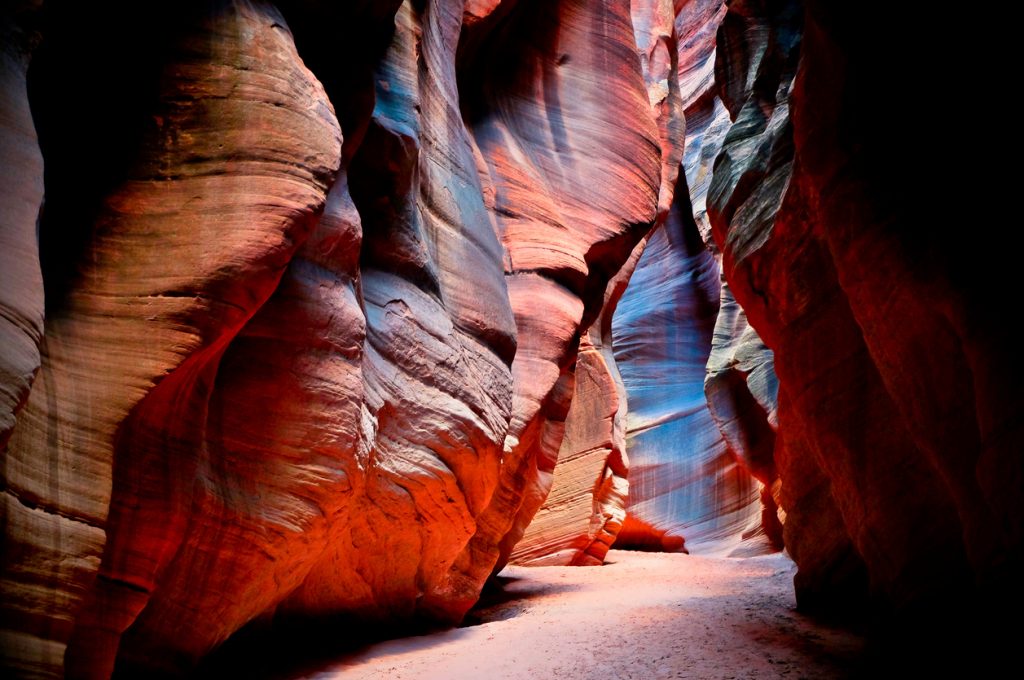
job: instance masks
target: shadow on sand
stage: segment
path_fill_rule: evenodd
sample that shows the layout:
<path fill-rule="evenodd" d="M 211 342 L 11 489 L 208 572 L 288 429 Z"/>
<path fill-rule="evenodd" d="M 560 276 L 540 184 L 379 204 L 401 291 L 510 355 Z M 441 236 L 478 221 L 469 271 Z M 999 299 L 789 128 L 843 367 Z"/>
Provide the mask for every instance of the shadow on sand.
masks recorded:
<path fill-rule="evenodd" d="M 201 663 L 192 677 L 222 680 L 225 676 L 281 680 L 305 677 L 329 669 L 340 669 L 376 655 L 374 647 L 386 643 L 389 654 L 441 644 L 464 635 L 467 628 L 512 618 L 525 611 L 527 602 L 539 596 L 575 588 L 571 583 L 556 585 L 535 583 L 519 577 L 496 576 L 487 582 L 477 603 L 459 627 L 447 627 L 420 620 L 398 623 L 377 623 L 345 618 L 292 619 L 254 622 L 243 628 Z"/>

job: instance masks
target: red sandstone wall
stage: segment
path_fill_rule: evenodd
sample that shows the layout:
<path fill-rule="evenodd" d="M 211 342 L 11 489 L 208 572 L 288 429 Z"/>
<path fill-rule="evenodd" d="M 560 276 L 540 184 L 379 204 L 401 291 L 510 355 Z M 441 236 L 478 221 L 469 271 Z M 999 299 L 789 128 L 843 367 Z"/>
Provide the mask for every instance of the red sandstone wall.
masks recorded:
<path fill-rule="evenodd" d="M 182 672 L 253 618 L 347 614 L 363 620 L 461 619 L 491 572 L 504 561 L 546 494 L 571 398 L 579 338 L 600 314 L 607 285 L 657 217 L 663 173 L 675 170 L 664 111 L 651 103 L 628 2 L 390 3 L 328 7 L 315 3 L 234 1 L 178 13 L 131 46 L 145 52 L 112 103 L 131 125 L 114 135 L 116 150 L 91 180 L 73 185 L 70 153 L 91 143 L 55 144 L 64 134 L 51 92 L 75 60 L 75 37 L 55 24 L 73 19 L 111 48 L 77 57 L 99 67 L 124 35 L 115 12 L 57 8 L 42 23 L 44 58 L 33 97 L 24 87 L 30 39 L 4 44 L 4 168 L 18 168 L 17 202 L 5 203 L 3 240 L 24 270 L 4 267 L 4 385 L 2 644 L 5 666 L 23 675 L 105 677 L 116 667 L 127 672 Z M 81 246 L 44 259 L 47 281 L 46 333 L 39 341 L 43 293 L 33 235 L 43 188 L 28 106 L 44 125 L 55 207 L 40 223 L 45 244 L 66 233 Z M 4 15 L 5 35 L 31 36 L 25 14 Z M 84 200 L 78 212 L 63 203 L 70 195 Z"/>
<path fill-rule="evenodd" d="M 925 188 L 944 166 L 933 136 L 896 122 L 918 109 L 951 56 L 934 42 L 943 31 L 922 29 L 918 18 L 897 13 L 879 22 L 880 7 L 807 2 L 806 11 L 795 5 L 735 2 L 719 35 L 719 79 L 736 85 L 721 91 L 735 121 L 724 142 L 709 195 L 709 211 L 729 282 L 754 327 L 773 351 L 780 384 L 776 461 L 782 482 L 786 546 L 800 567 L 796 582 L 798 599 L 806 608 L 864 604 L 866 593 L 878 604 L 899 610 L 950 609 L 981 592 L 998 595 L 988 601 L 1013 602 L 1021 542 L 1021 396 L 1004 369 L 1011 346 L 993 311 L 1009 289 L 1000 283 L 1004 253 L 983 264 L 957 245 L 944 202 Z M 912 159 L 921 177 L 903 181 L 901 160 Z M 788 47 L 799 23 L 803 37 L 799 53 Z M 752 61 L 768 45 L 776 60 Z M 925 20 L 949 28 L 947 17 Z"/>

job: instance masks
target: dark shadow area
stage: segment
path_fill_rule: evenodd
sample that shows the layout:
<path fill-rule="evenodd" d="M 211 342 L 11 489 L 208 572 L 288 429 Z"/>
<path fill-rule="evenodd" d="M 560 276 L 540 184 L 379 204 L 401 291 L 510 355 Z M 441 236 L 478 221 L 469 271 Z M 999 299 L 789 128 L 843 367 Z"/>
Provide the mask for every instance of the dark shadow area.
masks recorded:
<path fill-rule="evenodd" d="M 47 0 L 39 20 L 42 39 L 28 70 L 29 99 L 44 161 L 45 199 L 39 226 L 40 254 L 48 313 L 59 310 L 73 284 L 83 255 L 87 253 L 106 197 L 130 177 L 147 134 L 153 134 L 163 71 L 181 35 L 204 12 L 214 12 L 218 2 L 140 3 L 118 0 L 96 5 L 68 0 Z M 278 3 L 289 24 L 301 57 L 324 85 L 344 130 L 346 160 L 357 150 L 373 107 L 373 69 L 390 40 L 398 1 L 332 4 L 309 0 L 284 0 Z"/>
<path fill-rule="evenodd" d="M 128 177 L 148 128 L 156 126 L 151 118 L 159 96 L 160 78 L 168 50 L 178 32 L 194 15 L 195 3 L 133 3 L 126 0 L 95 4 L 63 0 L 45 2 L 42 20 L 42 40 L 28 70 L 28 94 L 44 160 L 45 197 L 39 228 L 40 252 L 48 314 L 59 308 L 71 287 L 81 258 L 87 249 L 105 197 Z"/>
<path fill-rule="evenodd" d="M 423 635 L 445 629 L 425 622 L 389 623 L 377 623 L 351 618 L 314 618 L 299 620 L 279 619 L 272 621 L 256 621 L 243 628 L 202 662 L 192 676 L 198 678 L 221 679 L 229 677 L 250 678 L 284 678 L 316 672 L 329 663 L 335 663 L 344 657 L 362 652 L 374 644 L 401 638 Z"/>
<path fill-rule="evenodd" d="M 975 601 L 958 601 L 952 594 L 947 602 L 896 612 L 862 602 L 858 608 L 848 605 L 806 613 L 799 608 L 792 613 L 795 620 L 807 622 L 807 629 L 787 621 L 775 622 L 769 627 L 753 621 L 737 626 L 753 641 L 763 642 L 766 635 L 774 648 L 788 648 L 806 657 L 825 660 L 837 669 L 836 678 L 910 678 L 949 677 L 954 673 L 977 678 L 1009 677 L 1019 664 L 1019 641 L 1024 628 L 1013 613 L 1020 611 L 1020 596 L 1007 592 L 1004 607 L 986 607 Z M 832 632 L 838 639 L 851 633 L 865 640 L 863 648 L 844 648 L 829 637 Z"/>
<path fill-rule="evenodd" d="M 1015 676 L 1020 663 L 1020 642 L 1024 627 L 1019 620 L 1021 602 L 1019 594 L 1008 593 L 1002 606 L 987 606 L 975 601 L 957 603 L 953 597 L 946 603 L 923 606 L 888 617 L 877 613 L 868 620 L 842 622 L 846 626 L 855 626 L 864 632 L 868 641 L 860 666 L 863 672 L 858 677 L 947 677 L 956 672 L 964 672 L 967 677 L 990 678 Z"/>
<path fill-rule="evenodd" d="M 826 625 L 810 617 L 805 617 L 797 613 L 795 616 L 803 618 L 808 622 L 808 629 L 803 629 L 788 621 L 769 624 L 765 621 L 751 620 L 734 625 L 734 629 L 748 639 L 750 646 L 764 649 L 770 664 L 777 664 L 779 676 L 786 676 L 791 673 L 796 677 L 806 677 L 801 674 L 803 664 L 793 662 L 792 657 L 801 658 L 809 665 L 824 666 L 831 669 L 829 676 L 831 680 L 843 680 L 865 677 L 874 666 L 866 656 L 864 648 L 849 643 L 849 633 L 862 634 L 852 628 L 836 624 Z M 776 656 L 775 651 L 790 653 Z M 877 674 L 872 677 L 889 677 Z M 744 612 L 738 611 L 736 615 L 741 616 Z"/>
<path fill-rule="evenodd" d="M 556 585 L 537 583 L 518 577 L 495 576 L 485 586 L 478 601 L 457 628 L 422 620 L 412 620 L 404 622 L 375 622 L 349 617 L 298 618 L 286 617 L 254 621 L 234 635 L 222 646 L 204 659 L 191 677 L 221 680 L 228 677 L 257 678 L 289 678 L 318 672 L 329 666 L 343 665 L 346 659 L 365 653 L 373 646 L 381 643 L 445 632 L 456 634 L 459 629 L 513 618 L 524 611 L 526 602 L 541 596 L 572 590 L 577 586 L 571 582 Z M 419 640 L 412 644 L 427 646 L 443 643 L 443 639 L 429 641 Z M 121 673 L 120 678 L 135 677 L 130 673 Z"/>
<path fill-rule="evenodd" d="M 374 107 L 374 73 L 392 38 L 395 26 L 394 16 L 400 5 L 401 0 L 356 0 L 341 3 L 316 0 L 279 0 L 275 4 L 286 18 L 300 56 L 305 64 L 322 84 L 336 112 L 344 137 L 343 162 L 346 166 L 360 146 Z"/>
<path fill-rule="evenodd" d="M 460 627 L 476 626 L 492 622 L 505 620 L 515 617 L 525 610 L 525 604 L 541 596 L 576 590 L 579 585 L 570 581 L 556 585 L 533 583 L 529 579 L 497 575 L 488 580 L 477 603 L 467 614 Z"/>
<path fill-rule="evenodd" d="M 508 577 L 497 575 L 489 579 L 482 590 L 480 598 L 475 606 L 467 614 L 460 627 L 476 626 L 496 620 L 503 620 L 511 617 L 503 611 L 499 613 L 491 610 L 502 609 L 504 605 L 533 597 L 540 594 L 540 590 L 530 593 L 510 592 L 509 587 L 522 579 L 515 577 Z"/>

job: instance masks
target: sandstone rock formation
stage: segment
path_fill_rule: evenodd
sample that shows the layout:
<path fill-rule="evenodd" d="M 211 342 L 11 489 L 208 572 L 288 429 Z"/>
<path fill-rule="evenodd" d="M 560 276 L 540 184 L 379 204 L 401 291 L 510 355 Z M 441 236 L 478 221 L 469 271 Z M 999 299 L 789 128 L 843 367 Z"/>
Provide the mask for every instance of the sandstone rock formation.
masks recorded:
<path fill-rule="evenodd" d="M 721 297 L 704 382 L 704 392 L 712 416 L 729 448 L 737 457 L 739 461 L 761 484 L 761 527 L 774 547 L 783 547 L 782 525 L 779 513 L 778 500 L 781 484 L 775 460 L 778 399 L 778 382 L 775 374 L 773 354 L 749 324 L 745 313 L 735 300 L 724 276 L 721 281 Z"/>
<path fill-rule="evenodd" d="M 31 648 L 38 671 L 60 669 L 63 643 L 76 633 L 82 642 L 69 662 L 68 675 L 110 673 L 117 636 L 133 620 L 187 532 L 187 511 L 203 478 L 197 475 L 209 392 L 224 348 L 273 290 L 287 262 L 312 225 L 339 162 L 340 133 L 322 89 L 301 64 L 277 13 L 265 7 L 239 4 L 208 13 L 168 63 L 160 103 L 139 160 L 126 182 L 107 198 L 90 252 L 64 308 L 49 313 L 42 368 L 5 454 L 4 480 L 8 495 L 7 540 L 3 577 L 7 615 L 20 617 L 20 638 L 4 640 L 4 650 Z M 100 620 L 93 626 L 76 616 L 87 593 Z M 113 527 L 104 547 L 108 516 Z"/>
<path fill-rule="evenodd" d="M 993 601 L 1016 602 L 1024 527 L 1024 404 L 1013 368 L 1011 250 L 988 218 L 984 237 L 933 226 L 948 223 L 949 147 L 915 122 L 951 109 L 935 76 L 936 33 L 877 4 L 784 0 L 442 0 L 329 3 L 312 0 L 208 0 L 190 3 L 65 3 L 19 0 L 0 12 L 0 461 L 0 666 L 13 676 L 88 678 L 182 673 L 250 622 L 458 622 L 506 560 L 596 565 L 613 540 L 666 550 L 727 548 L 761 526 L 777 541 L 779 500 L 801 606 L 822 609 L 866 603 L 930 611 L 985 593 Z M 971 201 L 990 204 L 1013 193 L 970 186 Z M 923 192 L 904 179 L 917 172 L 930 180 Z M 624 518 L 628 447 L 631 507 Z M 151 8 L 162 20 L 138 21 Z"/>
<path fill-rule="evenodd" d="M 707 199 L 709 217 L 716 226 L 716 244 L 724 252 L 723 269 L 733 285 L 737 285 L 729 265 L 741 237 L 746 237 L 745 253 L 757 247 L 771 232 L 787 189 L 792 169 L 792 130 L 789 118 L 789 93 L 797 66 L 802 8 L 795 2 L 776 4 L 732 3 L 718 36 L 719 50 L 716 59 L 716 77 L 725 83 L 731 78 L 734 85 L 720 88 L 720 94 L 733 121 L 721 145 Z M 831 590 L 830 581 L 844 581 L 861 584 L 865 577 L 862 562 L 844 530 L 827 480 L 812 456 L 806 455 L 806 436 L 796 427 L 783 426 L 774 443 L 774 463 L 783 480 L 780 499 L 786 513 L 785 545 L 798 564 L 815 565 L 798 573 L 796 586 L 803 605 L 810 605 L 817 595 Z M 779 394 L 775 418 L 782 426 L 787 402 L 785 393 Z M 732 242 L 722 243 L 720 226 L 731 222 Z M 724 345 L 725 361 L 713 356 L 713 363 L 726 366 L 736 352 Z M 708 374 L 709 401 L 715 403 L 715 372 Z M 739 335 L 726 329 L 734 344 L 742 344 L 743 320 L 739 320 Z M 771 416 L 770 400 L 753 398 Z M 730 409 L 719 400 L 719 411 L 728 414 Z M 758 438 L 766 449 L 769 436 Z M 754 324 L 763 333 L 768 331 L 761 323 Z M 747 352 L 751 359 L 761 352 Z"/>
<path fill-rule="evenodd" d="M 686 119 L 686 139 L 683 166 L 687 182 L 693 215 L 703 239 L 708 246 L 715 250 L 711 235 L 711 227 L 706 214 L 706 199 L 715 160 L 730 122 L 728 113 L 721 101 L 715 79 L 716 39 L 718 28 L 727 11 L 725 0 L 689 0 L 679 4 L 675 20 L 676 31 L 679 36 L 678 49 L 678 68 L 681 93 Z"/>
<path fill-rule="evenodd" d="M 466 116 L 479 148 L 486 195 L 506 251 L 507 281 L 520 341 L 512 368 L 516 387 L 499 487 L 466 554 L 476 569 L 495 566 L 488 543 L 501 534 L 499 568 L 503 565 L 549 491 L 573 390 L 572 361 L 575 357 L 580 330 L 589 327 L 601 309 L 607 283 L 654 220 L 661 177 L 661 143 L 642 75 L 627 2 L 605 3 L 572 2 L 520 4 L 501 22 L 476 24 L 463 49 L 463 58 L 473 66 L 463 77 L 464 90 L 480 94 L 464 101 Z M 526 486 L 525 496 L 507 492 Z"/>
<path fill-rule="evenodd" d="M 697 546 L 707 550 L 756 526 L 760 515 L 756 484 L 727 446 L 708 408 L 704 393 L 705 370 L 718 311 L 719 275 L 716 261 L 701 240 L 691 216 L 683 187 L 666 225 L 653 233 L 613 319 L 613 348 L 628 395 L 627 448 L 630 458 L 630 486 L 629 515 L 616 545 L 671 550 Z"/>
<path fill-rule="evenodd" d="M 512 555 L 513 561 L 524 564 L 599 564 L 622 526 L 627 498 L 627 463 L 624 436 L 627 401 L 612 349 L 611 319 L 647 243 L 641 240 L 606 290 L 600 315 L 580 339 L 579 358 L 574 370 L 576 383 L 566 423 L 566 432 L 554 467 L 546 499 Z M 657 122 L 662 153 L 656 229 L 667 217 L 673 198 L 683 146 L 684 125 L 677 76 L 673 6 L 669 0 L 631 2 L 631 18 L 648 97 Z"/>
<path fill-rule="evenodd" d="M 761 484 L 762 526 L 775 546 L 781 547 L 782 538 L 775 497 L 779 483 L 774 461 L 777 400 L 777 386 L 771 353 L 747 321 L 745 313 L 735 301 L 727 281 L 722 277 L 719 309 L 705 379 L 705 393 L 711 413 L 730 449 Z M 715 60 L 718 29 L 726 15 L 726 2 L 705 0 L 685 4 L 677 16 L 677 26 L 688 31 L 680 46 L 680 78 L 684 85 L 687 124 L 686 153 L 683 164 L 688 184 L 694 219 L 705 243 L 721 264 L 720 253 L 712 238 L 707 209 L 707 195 L 710 187 L 714 164 L 731 123 L 728 112 L 720 97 L 715 75 Z"/>
<path fill-rule="evenodd" d="M 40 364 L 39 345 L 42 339 L 44 299 L 36 233 L 43 197 L 43 162 L 29 105 L 26 76 L 31 52 L 37 39 L 31 24 L 38 11 L 37 3 L 7 3 L 0 12 L 0 183 L 3 187 L 3 199 L 0 205 L 0 451 L 5 451 Z M 18 559 L 17 552 L 24 550 L 29 555 L 20 557 L 20 562 L 30 564 L 41 557 L 33 553 L 35 545 L 22 546 L 8 540 L 6 528 L 21 518 L 34 515 L 35 524 L 52 524 L 61 518 L 48 516 L 20 502 L 8 482 L 7 457 L 5 453 L 0 462 L 0 525 L 4 528 L 3 561 Z M 14 596 L 5 573 L 0 583 L 0 645 L 16 644 L 32 634 L 6 603 Z M 10 664 L 15 672 L 26 669 Z"/>
<path fill-rule="evenodd" d="M 626 393 L 608 342 L 600 334 L 602 315 L 581 339 L 576 364 L 573 370 L 575 384 L 570 408 L 565 421 L 565 433 L 553 472 L 550 492 L 510 556 L 512 563 L 532 566 L 549 565 L 599 566 L 619 532 L 625 518 L 629 485 L 625 435 Z"/>
<path fill-rule="evenodd" d="M 573 391 L 578 338 L 600 314 L 609 282 L 657 216 L 664 169 L 679 165 L 664 133 L 673 119 L 649 98 L 627 2 L 397 3 L 328 8 L 317 3 L 231 0 L 183 12 L 146 43 L 157 71 L 127 89 L 128 110 L 145 120 L 142 137 L 125 141 L 127 166 L 79 192 L 101 207 L 97 218 L 58 209 L 42 224 L 45 234 L 73 233 L 82 246 L 51 258 L 46 286 L 54 290 L 39 372 L 4 454 L 3 656 L 5 666 L 27 676 L 107 677 L 116 668 L 127 673 L 181 673 L 246 623 L 258 618 L 346 615 L 364 621 L 459 620 L 520 536 L 546 493 Z M 29 171 L 19 213 L 4 223 L 4 237 L 31 251 L 39 179 Z M 25 128 L 24 92 L 12 105 L 19 127 L 4 128 L 5 147 L 40 156 Z M 338 47 L 354 59 L 340 67 L 322 41 L 330 21 L 365 51 Z M 31 360 L 5 383 L 13 413 L 28 390 Z M 43 294 L 38 275 L 15 300 L 39 311 Z M 32 114 L 55 125 L 42 75 Z M 624 470 L 616 469 L 602 498 L 614 516 Z M 70 52 L 59 31 L 48 46 L 51 68 Z"/>
<path fill-rule="evenodd" d="M 941 50 L 932 41 L 941 31 L 922 30 L 915 18 L 894 16 L 875 31 L 876 6 L 837 6 L 811 0 L 804 11 L 792 4 L 734 2 L 720 34 L 717 71 L 724 101 L 734 119 L 715 170 L 708 208 L 734 294 L 774 354 L 780 383 L 776 459 L 782 480 L 786 544 L 800 568 L 796 581 L 799 602 L 808 609 L 863 602 L 866 592 L 886 607 L 948 609 L 975 592 L 976 582 L 1008 602 L 1020 585 L 1009 574 L 1021 564 L 1021 394 L 1006 374 L 1009 344 L 992 311 L 1006 288 L 990 280 L 1005 269 L 997 262 L 976 266 L 939 225 L 948 223 L 918 190 L 896 191 L 905 184 L 888 159 L 898 147 L 929 176 L 943 163 L 935 159 L 933 138 L 892 126 L 892 113 L 911 111 L 939 68 L 928 60 Z M 794 35 L 804 21 L 798 71 Z M 920 89 L 906 89 L 907 81 L 922 78 Z"/>
<path fill-rule="evenodd" d="M 0 17 L 0 166 L 0 181 L 4 187 L 4 199 L 0 209 L 0 345 L 5 349 L 0 356 L 0 450 L 4 447 L 14 428 L 16 413 L 23 405 L 40 362 L 39 347 L 43 330 L 43 293 L 36 232 L 43 196 L 43 167 L 28 99 L 26 76 L 32 51 L 39 38 L 32 26 L 39 11 L 38 2 L 11 3 Z"/>
<path fill-rule="evenodd" d="M 782 545 L 776 498 L 780 487 L 774 460 L 777 388 L 770 354 L 736 303 L 725 281 L 721 282 L 720 312 L 704 310 L 716 328 L 711 340 L 672 336 L 674 324 L 694 322 L 676 308 L 692 285 L 684 261 L 688 256 L 701 257 L 702 266 L 718 272 L 719 264 L 703 256 L 688 224 L 691 252 L 682 252 L 678 223 L 669 226 L 676 244 L 642 260 L 639 265 L 660 283 L 654 287 L 643 277 L 630 298 L 637 306 L 629 322 L 643 326 L 636 338 L 628 333 L 630 371 L 657 356 L 647 369 L 649 385 L 642 379 L 631 382 L 647 410 L 671 409 L 676 393 L 654 389 L 660 384 L 675 384 L 681 365 L 708 363 L 703 381 L 708 410 L 722 437 L 707 429 L 707 442 L 669 436 L 656 447 L 639 446 L 645 470 L 633 472 L 647 480 L 637 491 L 665 484 L 657 493 L 667 505 L 659 511 L 651 510 L 651 499 L 636 502 L 619 545 L 678 549 L 682 535 L 666 538 L 665 530 L 652 527 L 675 520 L 689 527 L 696 511 L 720 525 L 714 532 L 716 548 L 736 547 L 725 538 L 754 537 L 760 524 L 776 548 Z M 649 95 L 658 115 L 664 147 L 674 152 L 664 157 L 656 234 L 660 231 L 674 199 L 680 203 L 674 214 L 677 221 L 694 221 L 707 247 L 717 256 L 705 207 L 713 165 L 730 124 L 729 113 L 719 97 L 714 75 L 716 32 L 728 9 L 722 0 L 702 0 L 683 3 L 633 2 L 632 16 Z M 626 394 L 616 397 L 611 381 L 617 377 L 610 336 L 598 343 L 584 337 L 580 366 L 586 375 L 600 373 L 604 396 L 590 384 L 578 386 L 569 415 L 572 430 L 562 443 L 551 493 L 512 556 L 522 564 L 592 563 L 594 539 L 611 518 L 594 498 L 609 468 L 605 462 L 613 416 L 620 421 L 626 417 Z M 679 108 L 686 105 L 686 156 L 679 158 Z M 737 490 L 707 494 L 720 474 L 736 480 Z M 668 490 L 686 465 L 699 471 L 689 475 L 690 490 Z M 667 518 L 673 494 L 701 509 L 673 507 L 674 520 Z M 694 391 L 692 403 L 708 423 L 696 392 L 696 373 L 689 380 Z M 591 344 L 606 351 L 600 363 L 591 364 Z M 646 317 L 646 305 L 661 308 L 670 316 Z M 770 548 L 760 537 L 743 548 L 758 551 Z M 686 178 L 679 196 L 671 184 L 682 170 Z M 759 480 L 760 506 L 750 490 L 754 485 L 747 472 Z M 699 545 L 706 529 L 694 525 L 692 532 Z M 674 347 L 667 357 L 657 355 L 665 343 Z M 613 317 L 615 309 L 607 305 L 603 313 Z M 719 461 L 705 468 L 704 457 Z M 607 402 L 598 409 L 595 399 Z M 654 240 L 661 245 L 664 234 Z"/>
<path fill-rule="evenodd" d="M 686 116 L 686 148 L 681 169 L 685 175 L 671 222 L 652 236 L 652 251 L 641 260 L 636 285 L 616 320 L 619 339 L 627 345 L 618 347 L 629 392 L 648 414 L 634 413 L 629 420 L 636 433 L 629 445 L 643 466 L 634 472 L 633 508 L 620 543 L 659 548 L 669 543 L 676 548 L 687 533 L 698 545 L 710 538 L 720 548 L 725 537 L 737 537 L 757 529 L 759 508 L 752 491 L 750 446 L 756 445 L 758 455 L 768 457 L 753 469 L 763 482 L 762 499 L 768 501 L 763 518 L 777 534 L 778 524 L 769 488 L 775 477 L 772 461 L 774 433 L 764 410 L 751 398 L 745 377 L 753 362 L 759 366 L 755 379 L 765 400 L 773 402 L 770 352 L 738 360 L 736 352 L 762 347 L 731 299 L 726 285 L 721 286 L 722 312 L 719 316 L 718 262 L 702 249 L 706 244 L 715 252 L 704 207 L 714 161 L 729 124 L 728 113 L 718 97 L 714 74 L 716 32 L 727 11 L 723 1 L 704 0 L 677 4 L 674 19 L 677 42 L 677 75 Z M 684 383 L 691 396 L 684 398 L 677 385 Z M 705 381 L 710 410 L 702 404 Z M 709 362 L 707 379 L 704 374 L 704 363 Z M 680 326 L 697 331 L 678 332 Z"/>

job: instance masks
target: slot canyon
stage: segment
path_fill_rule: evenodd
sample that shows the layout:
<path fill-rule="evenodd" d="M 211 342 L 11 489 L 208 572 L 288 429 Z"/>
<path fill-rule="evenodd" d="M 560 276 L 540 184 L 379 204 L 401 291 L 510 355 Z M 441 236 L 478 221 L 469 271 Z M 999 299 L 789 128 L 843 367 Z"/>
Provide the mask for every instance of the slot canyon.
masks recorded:
<path fill-rule="evenodd" d="M 969 677 L 1011 677 L 1024 602 L 1024 392 L 1016 368 L 1011 174 L 985 154 L 1014 155 L 996 98 L 1007 90 L 1005 28 L 968 29 L 978 18 L 924 4 L 796 0 L 3 0 L 0 32 L 0 676 L 15 678 L 760 678 L 941 677 L 966 662 Z"/>

